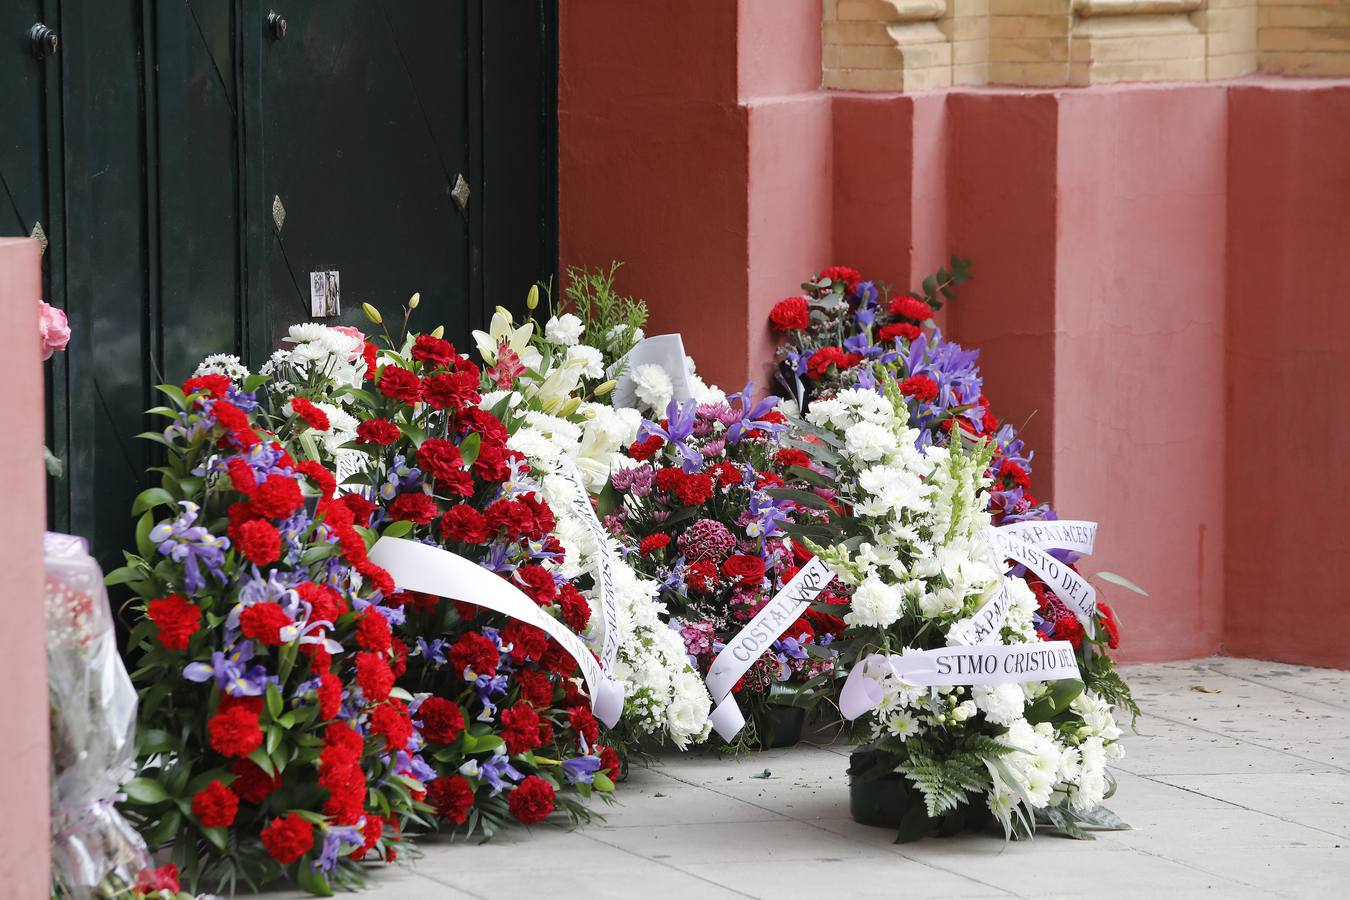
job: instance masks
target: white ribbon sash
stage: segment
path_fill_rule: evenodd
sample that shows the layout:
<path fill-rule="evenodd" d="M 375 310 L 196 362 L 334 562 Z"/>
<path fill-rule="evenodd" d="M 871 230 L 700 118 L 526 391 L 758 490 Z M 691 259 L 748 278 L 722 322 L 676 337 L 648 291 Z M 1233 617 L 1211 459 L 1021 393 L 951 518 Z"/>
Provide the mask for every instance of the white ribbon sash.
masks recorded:
<path fill-rule="evenodd" d="M 801 615 L 835 577 L 826 564 L 814 557 L 764 606 L 739 633 L 728 642 L 712 663 L 705 682 L 715 705 L 710 717 L 714 728 L 722 738 L 729 741 L 743 728 L 745 721 L 731 690 L 744 674 Z"/>
<path fill-rule="evenodd" d="M 996 549 L 1002 556 L 1022 564 L 1045 582 L 1059 598 L 1073 610 L 1089 637 L 1095 636 L 1096 589 L 1066 564 L 1038 548 L 1001 529 L 991 529 L 990 534 Z"/>
<path fill-rule="evenodd" d="M 986 644 L 995 641 L 1000 633 L 1008 612 L 1011 601 L 1004 577 L 999 577 L 994 595 L 970 616 L 955 623 L 948 632 L 949 643 L 969 645 Z"/>
<path fill-rule="evenodd" d="M 1088 555 L 1093 553 L 1096 533 L 1098 526 L 1096 522 L 1081 520 L 1034 520 L 999 526 L 996 530 L 1003 534 L 1013 536 L 1026 543 L 1043 550 L 1058 549 Z"/>
<path fill-rule="evenodd" d="M 444 549 L 401 538 L 381 537 L 369 552 L 370 561 L 386 569 L 401 589 L 440 596 L 482 606 L 539 628 L 559 643 L 578 663 L 591 700 L 592 709 L 599 720 L 611 728 L 618 722 L 623 706 L 623 688 L 601 666 L 583 640 L 559 621 L 546 613 L 527 595 L 513 584 L 473 562 Z"/>
<path fill-rule="evenodd" d="M 873 654 L 852 668 L 841 692 L 839 707 L 844 718 L 852 720 L 876 708 L 883 698 L 882 679 L 892 675 L 911 685 L 922 687 L 1019 683 L 1081 678 L 1072 644 L 1065 640 L 1008 646 L 997 645 L 940 648 L 901 655 Z"/>
<path fill-rule="evenodd" d="M 614 378 L 616 372 L 620 372 L 613 394 L 613 405 L 618 408 L 632 408 L 637 405 L 635 388 L 632 373 L 638 367 L 644 365 L 656 365 L 662 368 L 671 379 L 673 387 L 673 397 L 679 404 L 691 399 L 692 391 L 688 374 L 688 363 L 680 334 L 666 334 L 646 338 L 638 343 L 607 371 L 607 377 Z M 664 410 L 657 410 L 658 415 L 664 414 Z"/>
<path fill-rule="evenodd" d="M 559 454 L 557 474 L 568 482 L 573 489 L 567 503 L 575 514 L 589 530 L 597 546 L 598 580 L 604 629 L 602 641 L 601 663 L 606 672 L 612 672 L 615 666 L 618 642 L 618 619 L 617 602 L 613 582 L 614 561 L 606 530 L 600 522 L 590 501 L 590 495 L 573 461 L 565 454 Z"/>

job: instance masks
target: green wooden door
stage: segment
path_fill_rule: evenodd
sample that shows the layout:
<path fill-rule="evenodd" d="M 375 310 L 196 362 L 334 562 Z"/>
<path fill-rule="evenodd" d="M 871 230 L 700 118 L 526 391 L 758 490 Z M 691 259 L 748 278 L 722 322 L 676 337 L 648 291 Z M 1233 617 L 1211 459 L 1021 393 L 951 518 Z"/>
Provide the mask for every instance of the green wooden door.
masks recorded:
<path fill-rule="evenodd" d="M 419 290 L 421 324 L 446 323 L 449 337 L 462 343 L 495 305 L 517 305 L 532 281 L 552 275 L 556 258 L 555 153 L 556 0 L 298 0 L 273 6 L 256 0 L 13 0 L 0 6 L 0 234 L 29 234 L 39 221 L 51 241 L 43 259 L 47 299 L 67 310 L 75 334 L 69 351 L 49 363 L 50 447 L 67 461 L 67 476 L 52 486 L 49 517 L 53 527 L 90 537 L 103 564 L 115 561 L 129 534 L 129 506 L 154 460 L 153 446 L 132 436 L 154 425 L 142 416 L 158 380 L 181 381 L 208 352 L 238 352 L 257 367 L 290 323 L 310 319 L 310 273 L 335 269 L 340 277 L 342 315 L 330 321 L 361 325 L 361 300 L 393 309 Z M 30 47 L 29 30 L 42 21 L 61 37 L 56 55 L 39 60 Z"/>

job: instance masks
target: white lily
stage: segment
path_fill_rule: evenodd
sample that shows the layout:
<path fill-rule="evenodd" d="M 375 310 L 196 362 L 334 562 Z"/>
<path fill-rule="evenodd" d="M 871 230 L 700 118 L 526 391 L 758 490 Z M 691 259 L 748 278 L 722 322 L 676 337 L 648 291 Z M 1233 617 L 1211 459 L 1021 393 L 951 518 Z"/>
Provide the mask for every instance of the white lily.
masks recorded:
<path fill-rule="evenodd" d="M 498 349 L 503 342 L 518 355 L 522 364 L 531 369 L 537 369 L 541 362 L 541 354 L 529 345 L 534 326 L 532 321 L 515 328 L 510 313 L 499 306 L 490 321 L 488 332 L 474 330 L 472 334 L 481 358 L 489 365 L 495 365 Z"/>

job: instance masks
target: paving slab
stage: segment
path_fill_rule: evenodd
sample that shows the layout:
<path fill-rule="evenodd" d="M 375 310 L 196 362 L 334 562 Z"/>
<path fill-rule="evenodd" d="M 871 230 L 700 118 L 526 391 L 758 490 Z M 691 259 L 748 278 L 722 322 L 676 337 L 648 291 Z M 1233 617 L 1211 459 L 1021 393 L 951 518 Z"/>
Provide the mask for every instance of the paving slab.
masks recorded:
<path fill-rule="evenodd" d="M 371 871 L 370 900 L 495 900 L 571 898 L 698 898 L 872 897 L 1035 898 L 1350 898 L 1350 673 L 1261 661 L 1218 658 L 1125 668 L 1146 716 L 1126 739 L 1127 757 L 1114 767 L 1120 788 L 1108 805 L 1134 827 L 1083 842 L 1043 835 L 1031 841 L 1006 843 L 997 835 L 970 834 L 896 846 L 892 831 L 859 825 L 848 818 L 847 747 L 818 734 L 797 747 L 731 758 L 714 752 L 666 755 L 648 767 L 635 767 L 601 822 L 573 830 L 553 821 L 526 833 L 512 833 L 488 843 L 423 839 L 421 857 Z M 279 890 L 267 898 L 300 897 Z"/>

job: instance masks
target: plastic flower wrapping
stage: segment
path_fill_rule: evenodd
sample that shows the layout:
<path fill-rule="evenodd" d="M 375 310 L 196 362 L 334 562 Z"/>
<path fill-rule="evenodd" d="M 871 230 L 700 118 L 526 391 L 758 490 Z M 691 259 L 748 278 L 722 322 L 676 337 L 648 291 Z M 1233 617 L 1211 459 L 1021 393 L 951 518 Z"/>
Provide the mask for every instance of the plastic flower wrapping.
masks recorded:
<path fill-rule="evenodd" d="M 132 775 L 135 765 L 136 694 L 118 652 L 112 618 L 101 571 L 81 538 L 49 533 L 44 538 L 48 681 L 51 717 L 53 878 L 58 889 L 68 896 L 113 895 L 130 887 L 151 862 L 144 841 L 114 806 L 122 783 Z"/>

